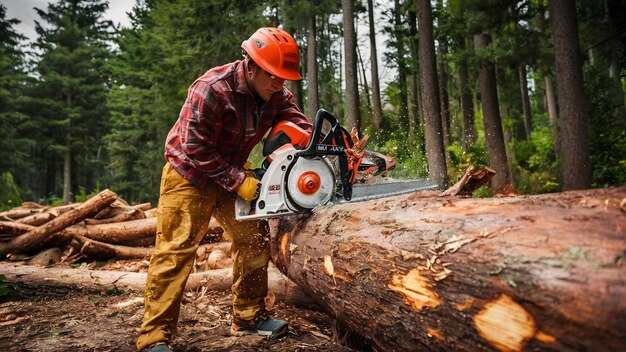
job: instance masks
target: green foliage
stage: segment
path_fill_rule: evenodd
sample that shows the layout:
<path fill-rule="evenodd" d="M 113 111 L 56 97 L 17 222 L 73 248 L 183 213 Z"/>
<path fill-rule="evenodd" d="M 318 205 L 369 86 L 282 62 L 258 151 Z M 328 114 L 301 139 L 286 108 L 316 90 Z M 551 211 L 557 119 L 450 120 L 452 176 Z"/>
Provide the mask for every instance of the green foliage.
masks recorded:
<path fill-rule="evenodd" d="M 424 148 L 423 139 L 419 132 L 411 133 L 404 128 L 399 127 L 402 122 L 398 120 L 396 116 L 384 113 L 381 129 L 378 133 L 372 135 L 366 148 L 372 150 L 391 156 L 397 159 L 397 167 L 389 173 L 389 177 L 400 178 L 407 178 L 428 177 L 428 166 Z"/>
<path fill-rule="evenodd" d="M 0 274 L 0 297 L 7 296 L 17 292 L 15 285 L 8 282 L 6 276 L 2 274 Z"/>
<path fill-rule="evenodd" d="M 610 185 L 621 185 L 626 184 L 626 130 L 624 125 L 623 108 L 623 98 L 615 102 L 611 85 L 610 78 L 600 70 L 599 66 L 586 65 L 584 69 L 585 87 L 588 99 L 589 131 L 589 143 L 592 168 L 592 182 L 594 187 L 606 187 Z"/>
<path fill-rule="evenodd" d="M 22 202 L 19 190 L 17 186 L 14 181 L 13 176 L 10 172 L 7 171 L 0 174 L 0 210 L 5 210 L 9 209 L 18 205 Z"/>

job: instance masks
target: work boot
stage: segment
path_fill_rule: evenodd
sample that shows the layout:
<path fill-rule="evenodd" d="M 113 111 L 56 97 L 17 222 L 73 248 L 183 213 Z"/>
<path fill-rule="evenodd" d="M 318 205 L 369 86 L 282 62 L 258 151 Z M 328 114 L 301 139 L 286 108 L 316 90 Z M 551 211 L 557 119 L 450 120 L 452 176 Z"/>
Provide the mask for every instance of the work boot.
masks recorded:
<path fill-rule="evenodd" d="M 288 322 L 281 320 L 272 318 L 266 311 L 262 311 L 256 319 L 248 320 L 234 318 L 231 327 L 231 335 L 236 336 L 240 336 L 256 334 L 257 335 L 266 336 L 269 338 L 276 338 L 283 335 L 287 332 Z"/>
<path fill-rule="evenodd" d="M 173 352 L 165 342 L 160 342 L 149 346 L 143 350 L 141 351 L 150 352 Z"/>

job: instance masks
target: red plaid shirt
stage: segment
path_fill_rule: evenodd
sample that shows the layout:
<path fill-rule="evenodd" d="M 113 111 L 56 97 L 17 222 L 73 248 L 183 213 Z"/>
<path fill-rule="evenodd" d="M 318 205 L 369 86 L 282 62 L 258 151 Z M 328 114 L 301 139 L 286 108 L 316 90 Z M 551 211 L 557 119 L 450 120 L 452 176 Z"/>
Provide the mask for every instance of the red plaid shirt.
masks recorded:
<path fill-rule="evenodd" d="M 241 170 L 252 150 L 275 123 L 281 120 L 289 120 L 306 129 L 311 127 L 306 117 L 295 104 L 292 93 L 284 87 L 282 93 L 276 93 L 265 103 L 251 94 L 246 83 L 243 60 L 235 62 L 211 69 L 193 83 L 188 90 L 188 94 L 178 119 L 168 134 L 165 146 L 165 156 L 169 163 L 187 180 L 198 187 L 203 187 L 210 181 L 215 182 L 230 191 L 237 189 L 246 177 Z"/>

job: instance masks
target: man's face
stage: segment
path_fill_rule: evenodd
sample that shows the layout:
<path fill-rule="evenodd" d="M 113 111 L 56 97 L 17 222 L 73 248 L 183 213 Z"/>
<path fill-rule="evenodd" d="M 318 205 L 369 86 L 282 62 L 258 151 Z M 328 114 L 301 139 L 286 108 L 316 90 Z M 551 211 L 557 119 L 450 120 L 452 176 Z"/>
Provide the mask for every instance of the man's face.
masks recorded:
<path fill-rule="evenodd" d="M 253 85 L 256 92 L 258 96 L 262 98 L 264 101 L 268 101 L 274 93 L 282 91 L 285 80 L 274 76 L 265 71 L 261 67 L 257 66 L 253 81 Z"/>

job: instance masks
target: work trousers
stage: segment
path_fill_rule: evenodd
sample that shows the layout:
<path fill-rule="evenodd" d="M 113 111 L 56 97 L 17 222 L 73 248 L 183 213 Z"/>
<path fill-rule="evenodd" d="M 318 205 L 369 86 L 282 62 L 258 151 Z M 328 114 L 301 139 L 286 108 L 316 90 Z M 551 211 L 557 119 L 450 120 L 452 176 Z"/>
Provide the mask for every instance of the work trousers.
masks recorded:
<path fill-rule="evenodd" d="M 204 188 L 198 188 L 182 177 L 168 163 L 164 166 L 161 180 L 157 219 L 157 229 L 155 250 L 151 258 L 144 294 L 144 316 L 137 341 L 138 350 L 157 342 L 172 340 L 176 332 L 183 291 L 194 262 L 196 251 L 202 239 L 208 230 L 211 217 L 215 218 L 224 228 L 226 236 L 232 240 L 231 254 L 233 262 L 233 312 L 235 317 L 248 320 L 254 318 L 259 310 L 264 307 L 264 299 L 267 294 L 267 268 L 269 260 L 269 229 L 266 221 L 247 221 L 239 222 L 235 220 L 235 194 L 210 181 Z"/>

